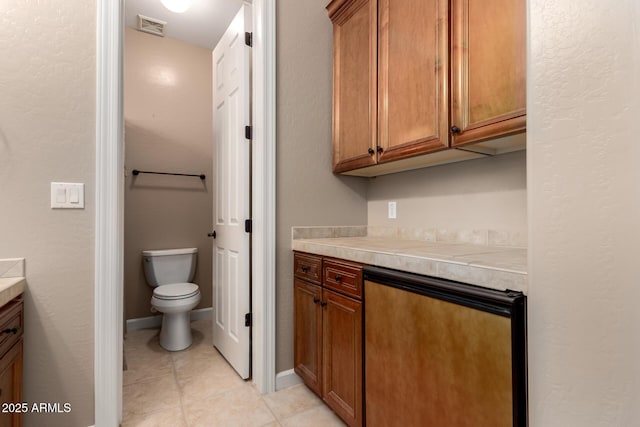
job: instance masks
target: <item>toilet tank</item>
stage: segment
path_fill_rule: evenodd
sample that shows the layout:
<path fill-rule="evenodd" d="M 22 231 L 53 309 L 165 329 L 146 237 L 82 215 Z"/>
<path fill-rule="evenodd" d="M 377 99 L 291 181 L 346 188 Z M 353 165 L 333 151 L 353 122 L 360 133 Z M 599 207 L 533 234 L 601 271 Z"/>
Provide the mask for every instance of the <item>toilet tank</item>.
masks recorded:
<path fill-rule="evenodd" d="M 155 287 L 166 284 L 192 282 L 196 268 L 197 248 L 182 248 L 178 249 L 148 250 L 142 251 L 145 279 L 150 286 Z"/>

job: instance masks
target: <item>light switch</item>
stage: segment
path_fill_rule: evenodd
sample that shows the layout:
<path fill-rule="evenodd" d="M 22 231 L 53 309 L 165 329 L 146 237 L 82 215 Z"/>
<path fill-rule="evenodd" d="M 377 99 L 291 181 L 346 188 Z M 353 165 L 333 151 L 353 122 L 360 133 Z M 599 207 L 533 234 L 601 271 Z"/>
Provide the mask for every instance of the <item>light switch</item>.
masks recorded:
<path fill-rule="evenodd" d="M 84 183 L 69 183 L 51 182 L 51 208 L 58 209 L 84 209 Z"/>
<path fill-rule="evenodd" d="M 56 189 L 56 202 L 60 204 L 62 204 L 66 202 L 66 189 L 64 188 L 60 188 L 60 187 Z"/>
<path fill-rule="evenodd" d="M 78 188 L 74 186 L 69 188 L 69 202 L 73 204 L 78 204 L 79 202 L 79 193 Z"/>

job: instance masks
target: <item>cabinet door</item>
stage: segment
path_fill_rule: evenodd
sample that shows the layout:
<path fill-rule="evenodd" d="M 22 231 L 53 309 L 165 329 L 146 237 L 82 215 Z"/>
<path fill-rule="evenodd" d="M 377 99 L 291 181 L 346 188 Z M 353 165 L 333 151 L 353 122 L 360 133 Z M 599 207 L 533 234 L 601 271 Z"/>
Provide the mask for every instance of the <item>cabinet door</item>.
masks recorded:
<path fill-rule="evenodd" d="M 376 104 L 376 18 L 377 2 L 373 0 L 357 0 L 351 1 L 335 0 L 326 7 L 334 24 L 333 105 L 333 172 L 341 172 L 376 164 L 375 150 L 377 121 Z"/>
<path fill-rule="evenodd" d="M 322 294 L 322 287 L 308 283 L 294 278 L 294 370 L 304 381 L 307 386 L 320 396 L 322 395 L 321 380 L 322 354 L 322 308 L 320 303 Z"/>
<path fill-rule="evenodd" d="M 9 403 L 22 403 L 22 361 L 23 357 L 22 348 L 22 338 L 0 359 L 0 404 Z M 0 415 L 0 427 L 18 427 L 22 426 L 22 413 L 18 412 L 2 412 Z"/>
<path fill-rule="evenodd" d="M 523 131 L 526 126 L 526 4 L 525 0 L 452 0 L 452 110 L 451 125 L 459 128 L 459 133 L 453 133 L 453 145 L 456 146 Z"/>
<path fill-rule="evenodd" d="M 378 93 L 379 103 L 379 144 L 382 150 L 378 155 L 378 162 L 385 162 L 448 148 L 448 6 L 448 0 L 379 0 L 379 40 Z"/>
<path fill-rule="evenodd" d="M 363 388 L 362 375 L 362 303 L 334 292 L 324 289 L 323 294 L 324 315 L 323 322 L 324 349 L 323 368 L 323 399 L 349 426 L 362 426 L 362 392 Z"/>

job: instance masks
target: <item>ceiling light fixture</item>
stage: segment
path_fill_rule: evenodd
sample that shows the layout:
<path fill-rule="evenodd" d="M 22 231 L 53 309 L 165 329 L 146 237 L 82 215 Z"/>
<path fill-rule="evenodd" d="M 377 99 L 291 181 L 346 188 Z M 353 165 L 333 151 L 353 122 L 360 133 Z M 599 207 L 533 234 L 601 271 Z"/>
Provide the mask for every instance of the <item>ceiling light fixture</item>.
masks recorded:
<path fill-rule="evenodd" d="M 191 4 L 191 0 L 161 0 L 161 3 L 169 10 L 176 13 L 183 13 L 189 8 Z"/>

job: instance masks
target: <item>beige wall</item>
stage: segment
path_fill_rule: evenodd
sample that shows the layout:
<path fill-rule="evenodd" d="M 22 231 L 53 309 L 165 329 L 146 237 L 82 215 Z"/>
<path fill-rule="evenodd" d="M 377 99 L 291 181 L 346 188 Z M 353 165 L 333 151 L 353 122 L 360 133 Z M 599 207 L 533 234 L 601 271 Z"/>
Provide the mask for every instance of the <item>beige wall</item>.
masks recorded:
<path fill-rule="evenodd" d="M 94 343 L 94 271 L 95 75 L 95 27 L 96 5 L 94 1 L 72 0 L 61 2 L 46 2 L 31 0 L 1 0 L 0 5 L 0 49 L 3 57 L 0 64 L 0 257 L 26 257 L 27 288 L 25 296 L 24 371 L 24 400 L 28 402 L 70 402 L 73 412 L 66 414 L 25 414 L 25 427 L 52 426 L 88 426 L 94 423 L 93 347 Z M 85 210 L 50 210 L 50 181 L 85 182 Z"/>
<path fill-rule="evenodd" d="M 195 283 L 200 285 L 202 299 L 199 308 L 212 306 L 211 261 L 212 245 L 206 234 L 210 231 L 212 222 L 212 76 L 211 51 L 170 38 L 162 38 L 127 28 L 125 35 L 125 162 L 128 173 L 125 184 L 125 252 L 124 256 L 125 318 L 129 319 L 150 316 L 150 299 L 153 291 L 146 283 L 143 272 L 141 250 L 192 247 L 199 249 Z M 185 173 L 206 173 L 206 182 L 194 177 L 165 176 L 141 174 L 135 177 L 129 173 L 133 169 Z"/>
<path fill-rule="evenodd" d="M 637 244 L 640 240 L 640 149 L 637 126 L 640 115 L 640 31 L 640 5 L 637 0 L 625 0 L 616 2 L 559 0 L 529 0 L 530 36 L 528 58 L 528 108 L 529 256 L 529 378 L 530 426 L 535 427 L 578 426 L 636 426 L 640 417 L 640 312 L 638 305 L 640 294 Z"/>
<path fill-rule="evenodd" d="M 360 225 L 366 223 L 366 180 L 352 177 L 336 177 L 331 172 L 332 27 L 324 8 L 326 2 L 304 2 L 297 0 L 280 0 L 277 6 L 277 244 L 277 326 L 277 355 L 276 371 L 281 371 L 293 368 L 293 298 L 291 236 L 291 227 L 295 225 Z"/>
<path fill-rule="evenodd" d="M 527 226 L 526 152 L 522 151 L 489 158 L 468 161 L 378 177 L 370 181 L 368 196 L 368 225 L 455 229 L 489 229 L 513 232 L 526 242 Z M 388 219 L 388 201 L 397 201 L 397 219 Z"/>

